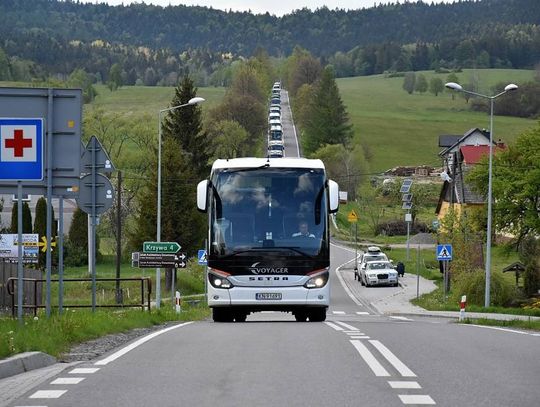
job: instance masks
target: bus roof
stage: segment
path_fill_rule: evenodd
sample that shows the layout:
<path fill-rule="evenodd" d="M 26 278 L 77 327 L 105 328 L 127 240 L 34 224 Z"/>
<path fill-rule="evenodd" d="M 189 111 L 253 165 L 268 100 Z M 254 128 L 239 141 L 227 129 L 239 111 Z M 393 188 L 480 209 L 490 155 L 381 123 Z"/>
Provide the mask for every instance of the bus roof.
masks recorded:
<path fill-rule="evenodd" d="M 263 158 L 247 157 L 245 158 L 236 158 L 227 160 L 223 159 L 219 159 L 215 161 L 212 167 L 212 172 L 216 169 L 237 168 L 249 168 L 262 167 L 268 163 L 270 168 L 302 168 L 325 169 L 324 165 L 322 161 L 318 159 L 294 158 L 296 157 L 275 159 L 269 158 Z"/>

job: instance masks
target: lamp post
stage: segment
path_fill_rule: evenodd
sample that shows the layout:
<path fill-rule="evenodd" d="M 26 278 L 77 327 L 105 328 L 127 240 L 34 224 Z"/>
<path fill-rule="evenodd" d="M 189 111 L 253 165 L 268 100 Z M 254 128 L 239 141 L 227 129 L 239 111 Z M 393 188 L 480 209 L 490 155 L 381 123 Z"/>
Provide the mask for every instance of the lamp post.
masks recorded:
<path fill-rule="evenodd" d="M 485 273 L 485 301 L 484 306 L 487 308 L 490 304 L 491 255 L 492 214 L 492 180 L 493 176 L 492 171 L 493 149 L 493 113 L 494 99 L 508 92 L 518 89 L 518 86 L 514 84 L 508 84 L 503 91 L 493 96 L 489 96 L 470 91 L 464 90 L 461 85 L 453 82 L 445 83 L 445 87 L 457 91 L 484 98 L 490 100 L 490 121 L 489 154 L 488 179 L 488 192 L 487 201 L 488 205 L 487 224 L 486 252 Z"/>
<path fill-rule="evenodd" d="M 201 97 L 194 97 L 184 104 L 170 107 L 159 111 L 158 132 L 158 175 L 157 198 L 157 242 L 161 242 L 161 161 L 162 139 L 162 114 L 174 110 L 184 107 L 198 104 L 206 100 Z M 160 309 L 161 295 L 161 269 L 157 267 L 156 272 L 156 308 Z"/>

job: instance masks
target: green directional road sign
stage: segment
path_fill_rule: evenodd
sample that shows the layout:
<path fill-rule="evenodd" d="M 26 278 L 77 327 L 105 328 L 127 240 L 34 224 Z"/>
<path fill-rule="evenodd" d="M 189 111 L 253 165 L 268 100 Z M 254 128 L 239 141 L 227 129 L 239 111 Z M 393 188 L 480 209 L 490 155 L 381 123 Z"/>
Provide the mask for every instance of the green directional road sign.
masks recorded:
<path fill-rule="evenodd" d="M 176 242 L 143 242 L 143 253 L 177 253 L 181 248 L 180 244 Z"/>

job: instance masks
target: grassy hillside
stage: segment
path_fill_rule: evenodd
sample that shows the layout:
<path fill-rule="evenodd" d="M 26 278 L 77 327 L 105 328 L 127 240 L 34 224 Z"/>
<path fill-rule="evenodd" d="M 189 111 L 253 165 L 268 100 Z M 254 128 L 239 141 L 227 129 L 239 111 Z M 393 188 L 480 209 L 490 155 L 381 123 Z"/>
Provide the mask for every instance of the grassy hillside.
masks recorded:
<path fill-rule="evenodd" d="M 456 94 L 454 100 L 451 93 L 444 92 L 436 97 L 430 93 L 410 95 L 402 89 L 403 78 L 386 78 L 381 75 L 373 76 L 337 79 L 337 83 L 355 129 L 355 141 L 364 140 L 370 147 L 373 154 L 371 169 L 375 171 L 382 171 L 398 165 L 415 165 L 419 164 L 440 165 L 438 157 L 438 138 L 440 134 L 462 134 L 474 127 L 489 128 L 489 115 L 469 111 L 468 106 L 463 98 Z M 520 84 L 533 79 L 533 71 L 523 70 L 465 70 L 458 74 L 459 82 L 463 84 L 471 82 L 470 76 L 474 75 L 479 79 L 480 93 L 491 95 L 490 87 L 499 82 Z M 502 138 L 506 143 L 511 142 L 525 130 L 535 125 L 538 121 L 532 120 L 499 116 L 494 116 L 494 138 Z M 430 71 L 423 73 L 429 82 L 433 76 L 439 76 L 445 83 L 448 74 L 436 74 Z"/>
<path fill-rule="evenodd" d="M 120 88 L 116 91 L 112 92 L 104 85 L 97 85 L 96 88 L 98 95 L 92 104 L 101 106 L 107 111 L 118 113 L 139 115 L 142 114 L 156 115 L 156 127 L 157 125 L 157 117 L 159 110 L 166 108 L 169 106 L 174 95 L 174 87 L 161 87 L 129 86 Z M 205 102 L 201 106 L 206 110 L 220 103 L 225 93 L 225 88 L 207 87 L 198 89 L 198 96 L 205 98 Z"/>

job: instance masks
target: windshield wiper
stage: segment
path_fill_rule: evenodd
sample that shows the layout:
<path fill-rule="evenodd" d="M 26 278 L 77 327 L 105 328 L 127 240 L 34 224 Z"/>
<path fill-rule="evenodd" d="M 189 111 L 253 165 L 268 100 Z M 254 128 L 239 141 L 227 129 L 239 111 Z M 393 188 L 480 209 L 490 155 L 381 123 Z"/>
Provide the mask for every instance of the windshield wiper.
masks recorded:
<path fill-rule="evenodd" d="M 221 257 L 223 259 L 229 258 L 234 256 L 240 254 L 251 252 L 271 251 L 280 251 L 286 249 L 301 255 L 301 256 L 306 257 L 311 259 L 316 257 L 305 253 L 298 247 L 280 246 L 273 246 L 271 247 L 252 247 L 249 249 L 245 249 L 234 251 L 231 253 Z"/>
<path fill-rule="evenodd" d="M 238 172 L 245 172 L 254 171 L 270 167 L 270 163 L 266 162 L 266 163 L 258 167 L 246 168 L 241 168 L 229 170 L 226 169 L 222 172 L 229 174 L 235 173 Z"/>

